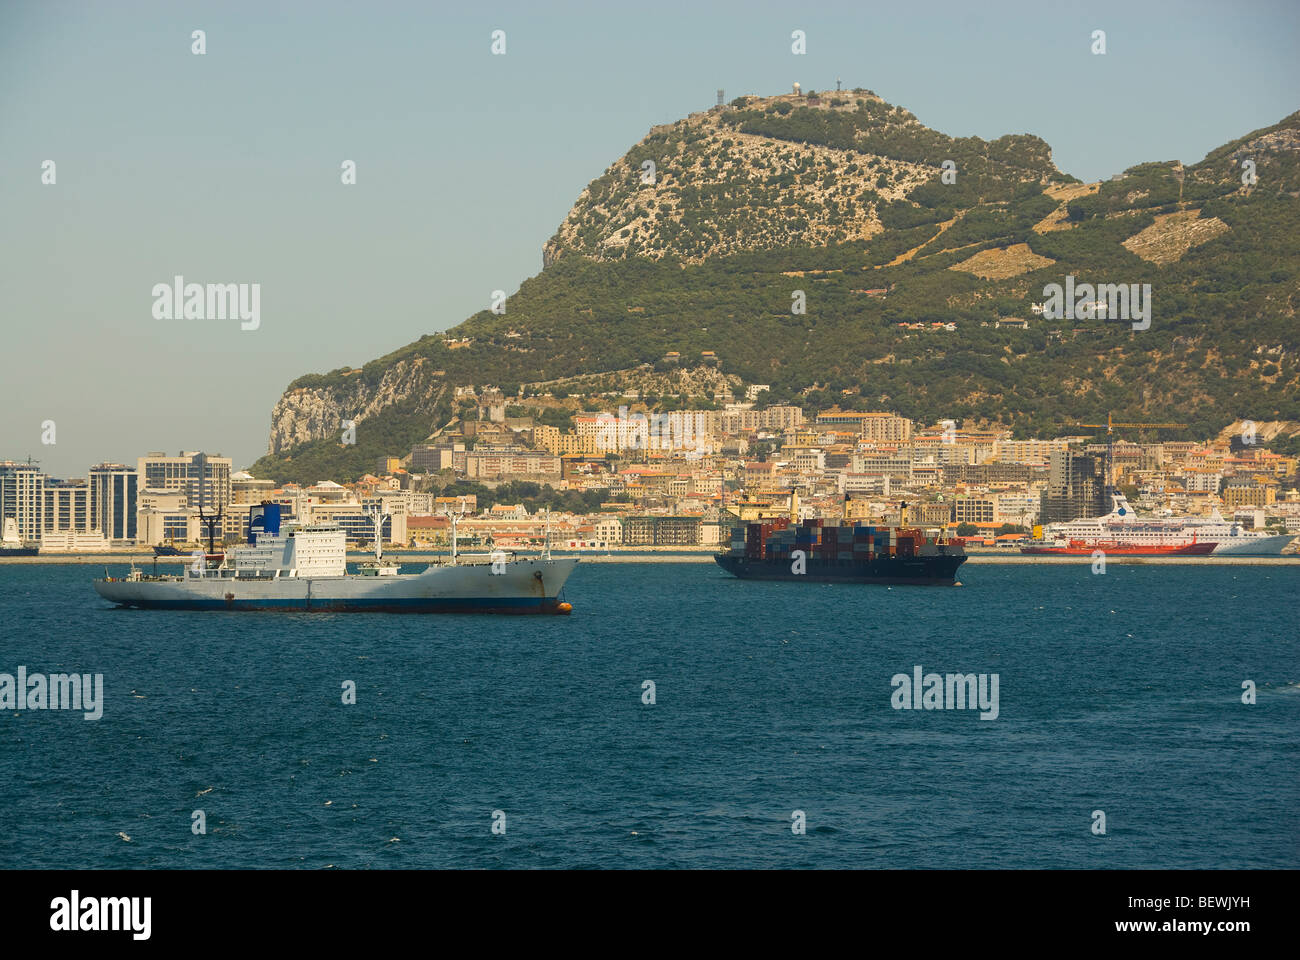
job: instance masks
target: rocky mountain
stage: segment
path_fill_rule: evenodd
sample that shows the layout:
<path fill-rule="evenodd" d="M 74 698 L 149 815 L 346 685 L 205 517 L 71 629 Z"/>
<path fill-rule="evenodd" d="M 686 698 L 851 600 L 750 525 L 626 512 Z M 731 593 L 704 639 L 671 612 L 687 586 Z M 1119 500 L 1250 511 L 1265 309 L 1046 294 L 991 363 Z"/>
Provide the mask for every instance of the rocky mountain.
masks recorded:
<path fill-rule="evenodd" d="M 1123 418 L 1189 422 L 1188 438 L 1212 436 L 1233 420 L 1300 421 L 1300 344 L 1294 316 L 1300 285 L 1300 113 L 1226 144 L 1194 164 L 1146 162 L 1102 183 L 1084 184 L 1056 169 L 1046 142 L 1029 135 L 954 139 L 927 128 L 908 112 L 862 89 L 840 93 L 747 97 L 654 130 L 585 189 L 544 250 L 545 268 L 509 298 L 504 316 L 484 311 L 443 334 L 431 335 L 361 367 L 299 377 L 275 406 L 267 455 L 253 470 L 280 479 L 350 478 L 371 469 L 378 455 L 401 455 L 456 414 L 455 386 L 500 385 L 518 407 L 577 409 L 600 393 L 606 406 L 629 391 L 659 407 L 715 403 L 720 397 L 689 386 L 636 387 L 637 377 L 674 368 L 717 368 L 731 385 L 770 383 L 772 400 L 900 411 L 923 421 L 951 418 L 1041 434 L 1113 411 Z M 1045 320 L 1031 309 L 1069 275 L 1086 284 L 1151 284 L 1151 320 L 1147 329 L 1099 319 Z M 343 419 L 357 422 L 356 444 L 340 443 Z"/>
<path fill-rule="evenodd" d="M 955 140 L 924 127 L 908 110 L 890 105 L 869 91 L 860 89 L 839 94 L 736 99 L 731 106 L 698 113 L 671 125 L 657 127 L 583 192 L 567 218 L 544 248 L 545 265 L 573 253 L 602 260 L 675 256 L 689 263 L 748 250 L 779 248 L 794 241 L 810 246 L 866 240 L 885 230 L 884 212 L 935 178 L 935 169 L 948 159 L 960 174 L 964 194 L 966 177 L 978 180 L 981 199 L 1009 196 L 1013 185 L 1068 180 L 1052 164 L 1047 143 L 1033 136 L 1004 137 L 990 143 L 976 138 Z"/>

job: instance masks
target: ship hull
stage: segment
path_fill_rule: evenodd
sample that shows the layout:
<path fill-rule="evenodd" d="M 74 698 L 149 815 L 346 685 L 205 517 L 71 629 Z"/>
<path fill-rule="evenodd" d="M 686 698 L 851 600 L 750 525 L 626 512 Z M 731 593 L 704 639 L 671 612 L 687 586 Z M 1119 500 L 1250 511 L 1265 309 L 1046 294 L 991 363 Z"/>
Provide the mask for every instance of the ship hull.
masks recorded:
<path fill-rule="evenodd" d="M 1136 546 L 1098 543 L 1094 545 L 1087 545 L 1063 547 L 1047 546 L 1021 546 L 1022 554 L 1033 555 L 1089 556 L 1098 551 L 1109 557 L 1153 557 L 1210 555 L 1217 545 L 1211 541 L 1206 543 L 1192 543 L 1176 546 Z"/>
<path fill-rule="evenodd" d="M 1295 534 L 1286 534 L 1254 538 L 1226 537 L 1219 541 L 1213 552 L 1213 556 L 1280 556 L 1283 551 L 1295 538 Z"/>
<path fill-rule="evenodd" d="M 419 574 L 376 577 L 353 575 L 329 577 L 257 578 L 206 577 L 109 580 L 95 580 L 94 587 L 101 596 L 123 607 L 146 609 L 309 612 L 472 613 L 525 614 L 565 613 L 568 606 L 559 600 L 560 591 L 578 561 L 573 559 L 515 561 L 504 565 L 504 571 L 495 575 L 490 564 L 434 566 Z"/>
<path fill-rule="evenodd" d="M 37 556 L 39 551 L 37 547 L 4 547 L 0 549 L 0 558 Z"/>
<path fill-rule="evenodd" d="M 715 560 L 724 570 L 741 579 L 833 583 L 940 585 L 954 586 L 956 571 L 967 558 L 962 554 L 937 554 L 928 556 L 902 557 L 889 556 L 857 561 L 826 561 L 807 559 L 802 573 L 793 572 L 795 568 L 790 560 L 760 559 L 731 555 L 716 555 Z"/>

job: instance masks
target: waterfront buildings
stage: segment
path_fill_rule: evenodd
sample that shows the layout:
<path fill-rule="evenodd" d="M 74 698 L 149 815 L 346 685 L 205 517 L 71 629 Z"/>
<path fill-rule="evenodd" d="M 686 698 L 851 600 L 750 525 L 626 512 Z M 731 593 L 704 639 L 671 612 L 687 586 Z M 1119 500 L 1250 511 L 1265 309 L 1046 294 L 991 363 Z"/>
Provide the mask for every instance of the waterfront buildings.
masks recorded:
<path fill-rule="evenodd" d="M 390 547 L 444 542 L 447 511 L 459 514 L 466 542 L 515 548 L 540 546 L 549 527 L 553 544 L 579 548 L 704 546 L 716 536 L 718 517 L 738 511 L 788 513 L 793 491 L 799 492 L 801 514 L 970 530 L 990 541 L 999 533 L 1105 513 L 1105 446 L 1092 437 L 1013 438 L 1007 430 L 971 427 L 951 420 L 922 425 L 891 411 L 812 410 L 729 402 L 716 409 L 629 413 L 626 396 L 615 395 L 617 410 L 538 413 L 552 424 L 513 415 L 491 391 L 469 392 L 460 398 L 485 419 L 451 422 L 425 441 L 368 461 L 377 473 L 281 484 L 234 469 L 230 458 L 199 452 L 147 453 L 131 465 L 96 463 L 85 480 L 49 478 L 36 463 L 0 462 L 0 514 L 14 519 L 23 540 L 84 552 L 106 546 L 196 545 L 207 538 L 198 513 L 223 515 L 214 538 L 234 543 L 246 539 L 247 506 L 264 501 L 280 503 L 287 518 L 340 523 L 352 548 L 367 547 L 374 536 L 372 510 L 384 512 L 382 538 Z M 1112 445 L 1114 480 L 1144 512 L 1198 515 L 1217 509 L 1250 526 L 1300 523 L 1295 457 L 1223 440 L 1143 444 L 1118 440 Z M 564 500 L 574 512 L 543 513 L 540 504 Z"/>

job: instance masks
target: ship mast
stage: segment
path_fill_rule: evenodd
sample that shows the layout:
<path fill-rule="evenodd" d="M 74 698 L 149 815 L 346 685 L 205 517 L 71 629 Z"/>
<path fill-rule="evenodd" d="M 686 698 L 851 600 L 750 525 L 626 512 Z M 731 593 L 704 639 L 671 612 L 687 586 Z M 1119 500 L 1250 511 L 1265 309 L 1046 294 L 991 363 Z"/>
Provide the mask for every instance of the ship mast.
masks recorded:
<path fill-rule="evenodd" d="M 215 555 L 214 534 L 215 525 L 222 520 L 222 505 L 219 497 L 216 504 L 217 510 L 215 515 L 204 514 L 204 492 L 208 471 L 208 457 L 204 452 L 200 457 L 200 470 L 198 504 L 198 512 L 201 523 L 207 527 L 208 555 Z"/>
<path fill-rule="evenodd" d="M 444 512 L 450 522 L 450 563 L 455 566 L 457 562 L 458 546 L 457 524 L 460 516 L 449 507 Z"/>
<path fill-rule="evenodd" d="M 382 559 L 382 548 L 383 526 L 384 522 L 391 519 L 391 514 L 383 513 L 380 505 L 376 504 L 370 512 L 375 531 L 374 535 L 375 561 L 377 562 Z"/>

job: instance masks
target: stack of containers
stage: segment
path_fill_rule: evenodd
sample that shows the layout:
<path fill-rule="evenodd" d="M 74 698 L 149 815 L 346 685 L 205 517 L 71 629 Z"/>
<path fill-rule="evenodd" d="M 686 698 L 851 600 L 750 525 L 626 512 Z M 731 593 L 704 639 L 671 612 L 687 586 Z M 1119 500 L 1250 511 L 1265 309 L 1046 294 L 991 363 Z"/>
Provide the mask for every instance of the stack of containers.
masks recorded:
<path fill-rule="evenodd" d="M 733 526 L 731 529 L 730 547 L 733 554 L 743 553 L 746 545 L 746 526 Z"/>
<path fill-rule="evenodd" d="M 918 528 L 902 528 L 899 532 L 899 539 L 902 556 L 913 556 L 924 542 L 924 532 Z"/>
<path fill-rule="evenodd" d="M 856 535 L 862 537 L 862 542 L 866 547 L 865 551 L 860 551 L 859 555 L 864 553 L 867 559 L 874 559 L 876 555 L 888 555 L 888 541 L 885 529 L 868 524 L 860 527 L 861 533 Z"/>
<path fill-rule="evenodd" d="M 854 558 L 853 549 L 853 533 L 852 526 L 846 523 L 841 523 L 838 528 L 839 533 L 838 537 L 837 552 L 836 556 L 837 560 L 851 562 Z"/>
<path fill-rule="evenodd" d="M 776 531 L 768 538 L 766 546 L 766 555 L 768 559 L 784 562 L 788 561 L 795 541 L 795 531 L 789 528 L 787 523 L 778 524 Z"/>
<path fill-rule="evenodd" d="M 851 557 L 854 561 L 865 561 L 870 559 L 871 546 L 869 540 L 869 527 L 863 524 L 857 524 L 852 528 Z"/>
<path fill-rule="evenodd" d="M 794 548 L 804 552 L 806 559 L 813 559 L 817 557 L 817 553 L 820 530 L 820 520 L 805 519 L 796 532 Z"/>
<path fill-rule="evenodd" d="M 773 532 L 767 541 L 767 551 L 765 555 L 769 558 L 784 560 L 788 558 L 789 552 L 789 544 L 793 542 L 793 532 L 789 530 L 790 522 L 788 518 L 781 517 L 774 520 L 772 525 Z"/>
<path fill-rule="evenodd" d="M 832 562 L 851 559 L 851 549 L 846 528 L 841 527 L 837 521 L 828 521 L 823 527 L 824 558 Z"/>
<path fill-rule="evenodd" d="M 736 550 L 743 549 L 746 558 L 753 560 L 765 559 L 784 543 L 788 538 L 785 532 L 790 522 L 784 518 L 778 518 L 773 521 L 750 523 L 744 527 L 733 528 L 732 549 Z M 738 534 L 743 530 L 743 543 L 739 538 Z"/>

